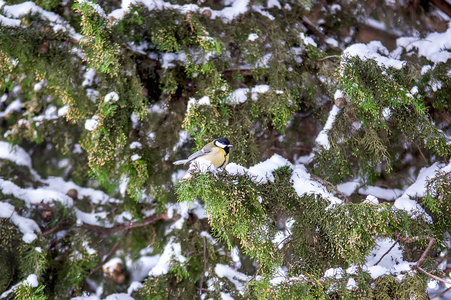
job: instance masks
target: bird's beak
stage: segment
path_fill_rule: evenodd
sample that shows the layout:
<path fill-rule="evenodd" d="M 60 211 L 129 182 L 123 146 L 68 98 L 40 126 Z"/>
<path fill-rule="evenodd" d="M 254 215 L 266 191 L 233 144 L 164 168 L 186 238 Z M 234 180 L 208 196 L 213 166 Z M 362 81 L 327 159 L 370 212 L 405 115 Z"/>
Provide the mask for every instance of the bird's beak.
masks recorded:
<path fill-rule="evenodd" d="M 228 145 L 229 149 L 230 148 L 234 146 L 231 144 Z"/>

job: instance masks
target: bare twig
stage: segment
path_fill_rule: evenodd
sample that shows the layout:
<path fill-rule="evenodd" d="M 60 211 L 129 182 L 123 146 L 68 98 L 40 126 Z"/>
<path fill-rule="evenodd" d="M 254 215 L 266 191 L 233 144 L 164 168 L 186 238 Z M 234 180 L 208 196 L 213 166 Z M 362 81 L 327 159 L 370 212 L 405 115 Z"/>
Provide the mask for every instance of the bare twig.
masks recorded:
<path fill-rule="evenodd" d="M 341 58 L 341 56 L 339 55 L 331 55 L 318 59 L 316 60 L 318 61 L 322 61 L 333 58 Z"/>
<path fill-rule="evenodd" d="M 425 260 L 427 256 L 432 248 L 436 241 L 436 239 L 432 237 L 430 237 L 428 246 L 427 247 L 421 256 L 416 265 L 416 267 L 418 267 L 419 268 Z"/>
<path fill-rule="evenodd" d="M 438 280 L 447 284 L 451 284 L 451 281 L 448 280 L 437 276 L 432 274 L 421 268 L 421 266 L 426 259 L 429 253 L 436 242 L 436 239 L 433 237 L 427 237 L 429 238 L 429 242 L 427 247 L 416 264 L 410 268 L 414 269 L 412 270 L 417 270 L 431 278 Z M 414 237 L 418 240 L 420 238 L 418 237 Z M 415 238 L 411 238 L 412 240 Z"/>
<path fill-rule="evenodd" d="M 307 27 L 309 29 L 315 33 L 315 35 L 319 37 L 323 40 L 327 39 L 326 38 L 325 34 L 311 21 L 305 16 L 303 16 L 302 21 L 303 21 L 303 25 Z"/>
<path fill-rule="evenodd" d="M 31 205 L 40 206 L 41 206 L 49 210 L 53 209 L 52 208 L 49 204 L 43 202 L 40 202 L 36 203 L 31 203 Z"/>
<path fill-rule="evenodd" d="M 451 4 L 444 0 L 430 0 L 432 3 L 444 13 L 450 17 L 451 17 Z"/>
<path fill-rule="evenodd" d="M 288 236 L 283 239 L 283 240 L 278 243 L 276 247 L 277 247 L 278 250 L 279 248 L 279 246 L 283 243 L 293 237 L 292 236 L 290 233 Z"/>
<path fill-rule="evenodd" d="M 451 290 L 451 287 L 450 287 L 446 289 L 439 294 L 437 295 L 432 298 L 430 298 L 431 300 L 440 298 L 442 296 L 447 293 L 447 292 Z"/>
<path fill-rule="evenodd" d="M 204 235 L 203 240 L 203 247 L 204 245 L 203 254 L 203 258 L 204 262 L 200 285 L 199 294 L 202 294 L 203 283 L 205 271 L 206 265 L 206 239 Z"/>
<path fill-rule="evenodd" d="M 58 231 L 61 226 L 60 222 L 59 224 L 58 222 L 53 228 L 47 231 L 42 233 L 43 238 L 44 237 L 52 234 L 57 231 Z"/>
<path fill-rule="evenodd" d="M 425 162 L 426 164 L 427 162 L 427 160 L 425 156 L 418 145 L 418 144 L 412 141 L 412 142 L 417 148 L 420 154 Z"/>
<path fill-rule="evenodd" d="M 451 284 L 451 281 L 445 279 L 432 274 L 426 271 L 420 267 L 419 267 L 415 265 L 413 268 L 430 277 L 439 281 L 443 282 L 447 284 Z"/>
<path fill-rule="evenodd" d="M 320 279 L 321 280 L 310 279 L 298 277 L 296 278 L 289 278 L 286 282 L 296 281 L 300 281 L 305 282 L 318 284 L 331 283 L 337 283 L 341 282 L 338 280 L 334 280 Z"/>
<path fill-rule="evenodd" d="M 8 283 L 3 290 L 3 291 L 0 292 L 0 296 L 1 295 L 8 290 L 10 286 L 13 281 L 13 277 L 11 277 L 10 281 Z"/>
<path fill-rule="evenodd" d="M 116 251 L 119 247 L 120 243 L 120 241 L 119 241 L 115 243 L 110 251 L 103 261 L 97 265 L 90 271 L 89 276 L 98 270 L 106 263 L 112 258 Z M 128 230 L 126 234 L 128 234 L 129 231 Z"/>
<path fill-rule="evenodd" d="M 442 259 L 437 263 L 437 266 L 441 265 L 444 261 L 450 259 L 450 257 L 447 257 L 447 252 L 446 252 Z"/>
<path fill-rule="evenodd" d="M 62 230 L 66 230 L 71 228 L 74 224 L 75 223 L 64 221 L 60 221 L 51 229 L 42 233 L 42 237 L 46 237 L 55 233 Z"/>
<path fill-rule="evenodd" d="M 402 237 L 401 234 L 397 233 L 395 234 L 394 235 L 395 239 L 402 242 L 407 243 L 411 243 L 415 241 L 417 241 L 421 238 L 419 236 L 411 237 Z M 424 238 L 428 238 L 430 237 L 426 237 Z"/>
<path fill-rule="evenodd" d="M 316 180 L 320 182 L 324 185 L 326 185 L 326 189 L 330 190 L 327 188 L 330 187 L 335 191 L 333 192 L 335 192 L 343 198 L 346 205 L 347 204 L 351 202 L 351 201 L 345 194 L 338 190 L 337 186 L 326 180 L 322 178 L 315 175 L 311 174 L 311 177 Z"/>
<path fill-rule="evenodd" d="M 382 260 L 395 246 L 398 242 L 398 240 L 396 240 L 394 244 L 390 247 L 388 251 L 384 253 L 381 257 L 374 265 L 375 266 L 379 264 Z"/>
<path fill-rule="evenodd" d="M 180 217 L 179 215 L 175 215 L 171 218 L 165 213 L 158 215 L 154 215 L 146 218 L 141 222 L 133 222 L 122 224 L 109 228 L 107 228 L 95 225 L 87 224 L 83 224 L 82 227 L 88 230 L 98 232 L 104 235 L 108 235 L 127 230 L 135 228 L 142 227 L 155 222 L 159 220 L 172 220 L 174 221 L 179 219 Z"/>

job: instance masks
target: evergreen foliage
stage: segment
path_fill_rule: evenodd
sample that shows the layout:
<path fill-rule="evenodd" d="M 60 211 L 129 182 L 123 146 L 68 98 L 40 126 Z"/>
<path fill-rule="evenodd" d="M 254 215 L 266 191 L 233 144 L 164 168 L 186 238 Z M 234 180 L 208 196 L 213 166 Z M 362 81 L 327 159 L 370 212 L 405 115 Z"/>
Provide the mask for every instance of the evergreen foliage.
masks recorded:
<path fill-rule="evenodd" d="M 42 0 L 25 2 L 18 0 L 0 4 L 0 187 L 0 299 L 101 299 L 118 296 L 147 299 L 425 299 L 440 294 L 450 282 L 451 175 L 451 96 L 449 26 L 437 8 L 423 2 L 400 5 L 392 1 L 256 1 L 166 1 Z M 171 164 L 218 137 L 228 137 L 232 144 L 229 167 L 211 172 L 192 170 L 190 180 L 181 180 L 184 170 Z M 372 34 L 382 42 L 365 39 Z"/>

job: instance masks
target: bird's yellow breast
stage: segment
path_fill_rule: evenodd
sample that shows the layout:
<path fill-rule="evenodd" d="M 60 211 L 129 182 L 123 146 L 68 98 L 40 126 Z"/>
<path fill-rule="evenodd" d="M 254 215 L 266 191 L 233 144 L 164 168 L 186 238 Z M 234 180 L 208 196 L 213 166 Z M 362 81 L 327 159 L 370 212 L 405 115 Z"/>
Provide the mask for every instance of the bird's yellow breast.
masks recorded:
<path fill-rule="evenodd" d="M 229 160 L 229 156 L 223 149 L 218 147 L 214 147 L 210 152 L 201 157 L 205 159 L 211 161 L 215 168 L 224 168 L 227 164 Z"/>

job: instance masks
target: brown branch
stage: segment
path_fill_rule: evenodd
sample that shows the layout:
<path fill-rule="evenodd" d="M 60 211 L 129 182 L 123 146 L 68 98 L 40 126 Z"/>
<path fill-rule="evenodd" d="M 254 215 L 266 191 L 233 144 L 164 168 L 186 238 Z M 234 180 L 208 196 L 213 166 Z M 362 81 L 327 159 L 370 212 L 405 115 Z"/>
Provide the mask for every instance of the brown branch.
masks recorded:
<path fill-rule="evenodd" d="M 415 267 L 419 268 L 425 260 L 427 256 L 432 248 L 436 241 L 436 239 L 432 237 L 429 238 L 429 243 L 427 247 L 421 256 L 417 263 Z"/>
<path fill-rule="evenodd" d="M 451 287 L 450 287 L 446 289 L 436 296 L 435 296 L 432 298 L 430 298 L 431 300 L 439 298 L 445 294 L 449 291 L 451 290 Z"/>
<path fill-rule="evenodd" d="M 445 279 L 432 274 L 421 268 L 421 266 L 426 259 L 429 253 L 436 242 L 436 239 L 433 237 L 429 237 L 429 242 L 427 247 L 416 264 L 410 268 L 414 269 L 412 270 L 417 270 L 431 278 L 438 280 L 447 284 L 451 284 L 451 281 Z M 415 236 L 416 240 L 420 238 Z M 415 238 L 411 238 L 412 240 Z"/>
<path fill-rule="evenodd" d="M 300 281 L 309 283 L 313 283 L 317 284 L 317 283 L 321 284 L 328 283 L 340 283 L 340 281 L 339 280 L 335 280 L 319 279 L 319 280 L 303 278 L 299 277 L 295 278 L 290 278 L 284 282 L 296 281 Z"/>
<path fill-rule="evenodd" d="M 58 222 L 53 228 L 43 233 L 42 234 L 43 237 L 45 237 L 52 234 L 57 231 L 58 231 L 61 226 L 60 222 L 59 224 Z"/>
<path fill-rule="evenodd" d="M 49 230 L 42 233 L 41 235 L 44 237 L 48 236 L 55 233 L 61 230 L 65 230 L 71 228 L 74 224 L 70 222 L 58 222 L 53 228 Z"/>
<path fill-rule="evenodd" d="M 411 140 L 411 141 L 417 148 L 417 149 L 425 162 L 427 165 L 427 160 L 425 156 L 421 150 L 418 144 L 414 142 Z"/>
<path fill-rule="evenodd" d="M 415 266 L 411 267 L 414 268 L 419 268 L 423 263 L 427 257 L 432 248 L 436 242 L 436 239 L 433 237 L 425 236 L 423 237 L 429 239 L 429 242 L 427 247 L 422 254 L 419 259 Z M 400 234 L 396 234 L 394 235 L 397 241 L 401 241 L 407 243 L 409 243 L 420 240 L 420 236 L 413 237 L 409 237 L 403 238 Z"/>
<path fill-rule="evenodd" d="M 311 178 L 312 178 L 326 186 L 326 189 L 329 190 L 328 187 L 331 187 L 334 191 L 335 192 L 343 198 L 345 204 L 351 203 L 351 201 L 345 194 L 338 190 L 337 186 L 326 180 L 322 178 L 315 175 L 311 174 Z"/>
<path fill-rule="evenodd" d="M 31 205 L 40 206 L 41 206 L 49 210 L 53 209 L 52 208 L 49 204 L 43 202 L 40 202 L 36 203 L 31 203 Z"/>
<path fill-rule="evenodd" d="M 281 241 L 277 244 L 276 248 L 279 249 L 279 246 L 283 243 L 293 237 L 292 236 L 290 233 L 287 237 L 286 237 Z"/>
<path fill-rule="evenodd" d="M 391 31 L 377 28 L 365 23 L 359 23 L 357 32 L 355 38 L 356 41 L 360 43 L 368 43 L 373 40 L 379 40 L 389 49 L 396 49 L 396 40 L 399 36 Z"/>
<path fill-rule="evenodd" d="M 90 271 L 89 275 L 93 274 L 95 272 L 99 269 L 112 258 L 115 253 L 119 247 L 120 243 L 120 241 L 119 241 L 117 242 L 116 242 L 108 254 L 102 262 L 97 265 Z M 124 236 L 125 237 L 131 231 L 129 230 L 128 229 Z"/>
<path fill-rule="evenodd" d="M 451 257 L 447 256 L 448 255 L 448 251 L 447 249 L 443 256 L 437 264 L 437 266 L 438 266 L 444 262 L 446 260 L 447 260 L 451 259 Z"/>
<path fill-rule="evenodd" d="M 203 254 L 203 262 L 204 260 L 203 270 L 201 278 L 199 293 L 200 294 L 202 294 L 203 284 L 204 277 L 206 265 L 206 239 L 204 235 L 203 240 L 203 247 L 204 245 Z"/>
<path fill-rule="evenodd" d="M 341 58 L 341 56 L 339 55 L 331 55 L 318 59 L 316 60 L 318 61 L 322 61 L 333 58 Z"/>
<path fill-rule="evenodd" d="M 131 222 L 123 224 L 120 224 L 110 228 L 107 228 L 100 226 L 88 224 L 83 224 L 82 227 L 89 230 L 101 233 L 103 235 L 108 235 L 112 234 L 126 230 L 145 226 L 158 221 L 159 220 L 170 220 L 174 221 L 179 219 L 180 217 L 179 215 L 175 215 L 171 218 L 165 213 L 158 215 L 154 215 L 146 218 L 141 222 Z"/>
<path fill-rule="evenodd" d="M 416 266 L 413 266 L 413 268 L 432 278 L 445 283 L 447 284 L 451 284 L 451 281 L 445 279 L 432 274 L 426 271 L 420 267 Z"/>
<path fill-rule="evenodd" d="M 398 242 L 398 240 L 396 240 L 394 244 L 390 247 L 388 251 L 384 253 L 381 257 L 374 265 L 375 266 L 379 264 L 382 260 L 395 246 Z"/>
<path fill-rule="evenodd" d="M 230 77 L 234 75 L 232 74 L 239 73 L 244 76 L 252 76 L 253 74 L 253 70 L 251 69 L 230 69 L 222 71 L 222 74 L 226 77 Z"/>
<path fill-rule="evenodd" d="M 303 16 L 302 21 L 304 26 L 306 26 L 309 30 L 313 31 L 315 35 L 319 37 L 323 40 L 327 39 L 326 38 L 325 34 L 312 22 L 305 16 Z"/>
<path fill-rule="evenodd" d="M 397 233 L 395 233 L 394 236 L 396 240 L 406 243 L 411 243 L 415 241 L 417 241 L 421 238 L 419 236 L 411 237 L 402 237 L 401 234 Z M 426 237 L 424 238 L 428 238 L 430 237 Z"/>
<path fill-rule="evenodd" d="M 8 290 L 10 286 L 13 281 L 13 277 L 11 277 L 10 281 L 8 283 L 3 290 L 3 291 L 0 292 L 0 296 L 1 295 L 5 292 L 8 291 Z"/>
<path fill-rule="evenodd" d="M 434 5 L 449 17 L 451 17 L 451 3 L 450 5 L 447 1 L 441 0 L 430 0 Z"/>

